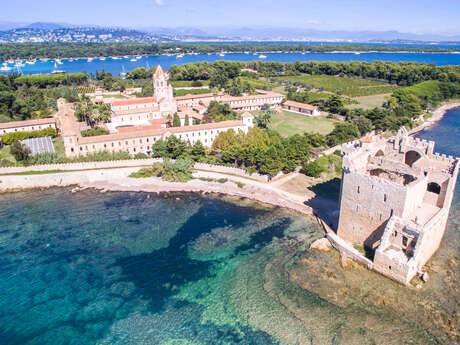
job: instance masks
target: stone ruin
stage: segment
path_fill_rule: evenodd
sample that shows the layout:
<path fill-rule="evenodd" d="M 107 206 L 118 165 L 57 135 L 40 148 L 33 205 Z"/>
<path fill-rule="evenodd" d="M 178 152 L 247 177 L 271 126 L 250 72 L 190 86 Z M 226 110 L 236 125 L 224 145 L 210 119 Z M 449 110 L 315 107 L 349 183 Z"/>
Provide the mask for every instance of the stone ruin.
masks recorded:
<path fill-rule="evenodd" d="M 459 168 L 459 159 L 434 153 L 434 142 L 417 139 L 409 136 L 403 127 L 394 138 L 386 139 L 376 136 L 368 137 L 343 145 L 343 171 L 340 200 L 340 213 L 337 234 L 342 245 L 338 249 L 344 252 L 346 246 L 364 248 L 367 254 L 366 262 L 369 267 L 399 282 L 407 285 L 417 273 L 422 274 L 422 268 L 437 250 L 444 234 L 452 201 Z"/>

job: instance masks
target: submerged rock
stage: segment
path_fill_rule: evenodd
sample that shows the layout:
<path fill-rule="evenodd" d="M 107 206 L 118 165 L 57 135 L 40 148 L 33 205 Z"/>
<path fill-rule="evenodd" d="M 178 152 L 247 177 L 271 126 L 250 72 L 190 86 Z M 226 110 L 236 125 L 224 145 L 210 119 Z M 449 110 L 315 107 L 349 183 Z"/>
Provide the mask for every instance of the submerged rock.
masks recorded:
<path fill-rule="evenodd" d="M 352 265 L 352 261 L 351 260 L 345 253 L 341 253 L 340 263 L 341 267 L 345 270 L 351 270 Z"/>
<path fill-rule="evenodd" d="M 328 239 L 326 238 L 320 238 L 315 241 L 310 245 L 310 249 L 316 250 L 324 252 L 329 252 L 331 249 L 331 245 Z"/>

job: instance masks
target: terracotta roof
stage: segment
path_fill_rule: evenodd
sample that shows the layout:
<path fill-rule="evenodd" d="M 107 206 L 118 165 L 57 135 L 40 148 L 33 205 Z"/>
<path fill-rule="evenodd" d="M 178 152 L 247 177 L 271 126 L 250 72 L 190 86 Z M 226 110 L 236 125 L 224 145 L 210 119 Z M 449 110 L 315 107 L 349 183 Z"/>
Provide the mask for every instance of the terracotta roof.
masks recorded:
<path fill-rule="evenodd" d="M 159 78 L 163 76 L 164 76 L 165 73 L 164 72 L 160 65 L 159 64 L 155 72 L 155 78 Z"/>
<path fill-rule="evenodd" d="M 197 125 L 179 127 L 175 127 L 156 129 L 141 130 L 135 131 L 129 131 L 125 133 L 121 133 L 98 136 L 88 137 L 83 137 L 79 138 L 78 143 L 80 145 L 99 143 L 128 139 L 135 139 L 150 136 L 158 136 L 168 132 L 172 134 L 180 133 L 191 132 L 202 130 L 220 129 L 240 126 L 244 126 L 243 125 L 242 121 L 234 120 L 230 121 L 225 121 L 221 122 Z"/>
<path fill-rule="evenodd" d="M 17 121 L 2 123 L 0 123 L 0 129 L 4 129 L 21 127 L 38 125 L 51 124 L 56 123 L 56 120 L 53 118 L 45 118 L 41 119 L 36 119 L 21 121 Z"/>
<path fill-rule="evenodd" d="M 370 136 L 366 136 L 364 137 L 359 140 L 363 143 L 369 143 L 373 142 L 373 140 Z"/>
<path fill-rule="evenodd" d="M 121 133 L 133 132 L 137 131 L 154 130 L 162 128 L 162 124 L 163 125 L 171 121 L 168 120 L 170 119 L 165 118 L 159 118 L 161 119 L 156 119 L 148 121 L 152 124 L 148 125 L 136 126 L 123 126 L 117 127 L 118 132 Z"/>
<path fill-rule="evenodd" d="M 246 112 L 242 114 L 241 117 L 252 117 L 254 116 L 250 113 L 248 112 Z"/>
<path fill-rule="evenodd" d="M 115 116 L 127 115 L 134 114 L 143 113 L 156 112 L 160 111 L 158 107 L 149 107 L 147 108 L 132 109 L 122 110 L 115 110 L 113 111 Z"/>
<path fill-rule="evenodd" d="M 153 97 L 144 97 L 142 98 L 137 98 L 121 100 L 116 100 L 112 102 L 112 105 L 115 106 L 120 106 L 137 104 L 152 103 L 156 103 L 156 99 Z"/>
<path fill-rule="evenodd" d="M 287 100 L 284 104 L 284 105 L 296 107 L 305 109 L 312 110 L 319 109 L 317 108 L 319 107 L 308 104 L 294 101 L 291 100 Z"/>

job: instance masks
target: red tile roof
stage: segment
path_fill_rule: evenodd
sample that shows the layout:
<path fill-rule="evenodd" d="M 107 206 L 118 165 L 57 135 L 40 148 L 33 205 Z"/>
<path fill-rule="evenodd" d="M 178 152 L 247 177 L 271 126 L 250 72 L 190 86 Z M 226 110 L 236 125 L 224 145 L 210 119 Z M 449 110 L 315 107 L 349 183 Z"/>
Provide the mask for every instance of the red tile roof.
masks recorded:
<path fill-rule="evenodd" d="M 164 72 L 160 65 L 159 64 L 155 72 L 155 78 L 159 78 L 163 76 L 164 76 L 165 73 Z"/>
<path fill-rule="evenodd" d="M 83 137 L 78 139 L 78 144 L 80 145 L 96 143 L 102 143 L 112 141 L 127 139 L 135 139 L 150 136 L 156 136 L 161 135 L 167 132 L 172 134 L 179 133 L 191 132 L 200 130 L 219 129 L 230 128 L 240 126 L 244 126 L 242 121 L 234 120 L 220 122 L 189 126 L 175 127 L 156 129 L 139 130 L 131 131 L 127 131 L 123 133 L 112 134 L 99 136 L 87 137 Z"/>
<path fill-rule="evenodd" d="M 53 118 L 45 118 L 43 119 L 36 119 L 21 121 L 17 121 L 2 123 L 0 123 L 0 129 L 4 129 L 21 127 L 30 126 L 40 125 L 51 124 L 55 124 L 56 122 L 57 121 Z"/>
<path fill-rule="evenodd" d="M 142 98 L 137 98 L 121 100 L 116 100 L 112 102 L 112 105 L 115 106 L 120 106 L 137 104 L 152 103 L 156 103 L 156 101 L 155 97 L 144 97 Z"/>
<path fill-rule="evenodd" d="M 308 104 L 294 101 L 290 100 L 287 100 L 284 104 L 284 105 L 289 106 L 305 109 L 309 110 L 313 110 L 318 109 L 318 108 L 319 107 Z"/>

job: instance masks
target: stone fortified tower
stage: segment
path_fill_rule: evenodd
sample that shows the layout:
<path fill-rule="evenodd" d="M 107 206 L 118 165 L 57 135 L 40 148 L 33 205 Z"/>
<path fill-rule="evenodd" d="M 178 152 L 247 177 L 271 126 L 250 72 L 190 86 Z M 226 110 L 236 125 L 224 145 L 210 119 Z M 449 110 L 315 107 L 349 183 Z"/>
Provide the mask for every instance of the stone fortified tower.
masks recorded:
<path fill-rule="evenodd" d="M 341 190 L 340 213 L 337 235 L 348 243 L 362 245 L 371 253 L 373 263 L 368 265 L 379 272 L 407 285 L 414 275 L 421 272 L 422 268 L 439 247 L 445 230 L 459 170 L 459 159 L 434 153 L 434 143 L 410 137 L 403 127 L 396 136 L 387 140 L 379 137 L 367 137 L 355 142 L 344 144 L 343 171 Z"/>
<path fill-rule="evenodd" d="M 177 105 L 174 99 L 173 94 L 173 90 L 172 86 L 167 83 L 169 78 L 168 74 L 164 72 L 159 64 L 153 76 L 154 97 L 159 104 L 160 112 L 164 113 L 173 114 L 177 111 Z"/>

